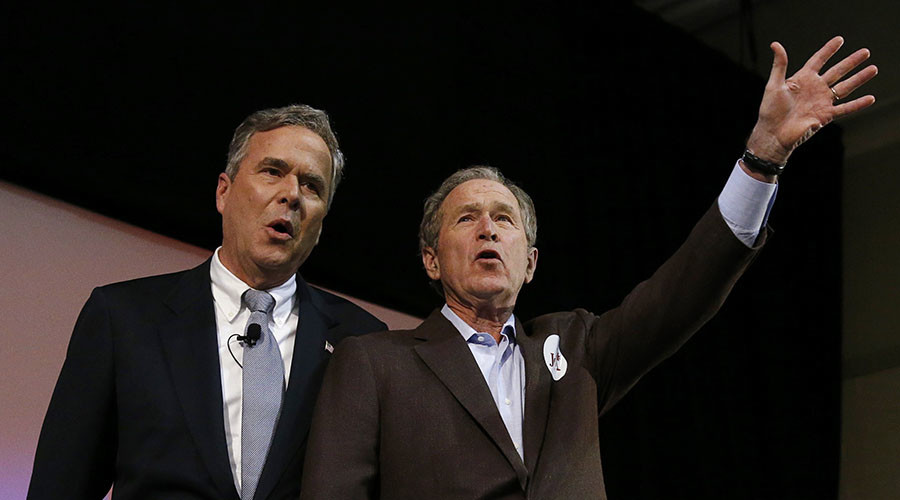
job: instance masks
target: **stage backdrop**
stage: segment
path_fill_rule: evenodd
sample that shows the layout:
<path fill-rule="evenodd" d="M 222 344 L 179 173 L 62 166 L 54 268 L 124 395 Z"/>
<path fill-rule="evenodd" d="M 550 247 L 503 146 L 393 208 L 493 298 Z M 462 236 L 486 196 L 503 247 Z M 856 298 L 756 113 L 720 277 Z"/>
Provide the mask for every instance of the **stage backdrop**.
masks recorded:
<path fill-rule="evenodd" d="M 538 210 L 540 261 L 535 282 L 525 288 L 516 314 L 526 318 L 543 312 L 583 307 L 599 312 L 613 306 L 675 249 L 721 189 L 753 125 L 764 82 L 662 22 L 623 3 L 587 5 L 461 4 L 400 10 L 373 3 L 362 7 L 310 6 L 196 9 L 124 6 L 109 11 L 53 11 L 34 23 L 10 23 L 10 49 L 4 111 L 15 132 L 5 136 L 3 178 L 201 247 L 213 248 L 221 238 L 212 195 L 233 127 L 248 113 L 259 108 L 301 101 L 330 111 L 348 157 L 347 177 L 326 220 L 321 243 L 303 269 L 308 280 L 420 316 L 441 303 L 428 289 L 417 253 L 416 235 L 422 200 L 452 171 L 476 162 L 496 165 L 533 195 Z M 722 311 L 690 344 L 651 374 L 602 421 L 602 444 L 610 499 L 699 498 L 835 498 L 837 491 L 839 448 L 840 332 L 840 130 L 832 125 L 794 156 L 781 183 L 771 222 L 777 231 Z M 808 54 L 790 54 L 793 70 Z"/>

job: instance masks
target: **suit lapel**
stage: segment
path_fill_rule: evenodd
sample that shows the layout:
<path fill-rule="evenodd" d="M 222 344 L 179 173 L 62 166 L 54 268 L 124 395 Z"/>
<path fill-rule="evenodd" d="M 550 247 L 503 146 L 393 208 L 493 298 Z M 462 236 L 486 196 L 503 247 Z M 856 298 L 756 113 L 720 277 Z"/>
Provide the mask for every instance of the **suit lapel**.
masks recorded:
<path fill-rule="evenodd" d="M 219 365 L 216 323 L 209 276 L 209 261 L 187 272 L 165 301 L 174 314 L 171 320 L 160 325 L 159 335 L 175 387 L 175 391 L 183 409 L 188 427 L 216 487 L 221 491 L 223 498 L 238 499 L 233 480 L 227 449 L 224 425 L 221 378 Z"/>
<path fill-rule="evenodd" d="M 552 379 L 543 359 L 543 346 L 538 338 L 525 330 L 521 322 L 517 320 L 516 324 L 517 338 L 524 358 L 526 375 L 525 402 L 525 414 L 523 428 L 524 452 L 526 466 L 530 475 L 534 474 L 544 439 L 547 423 L 552 383 Z"/>
<path fill-rule="evenodd" d="M 435 310 L 414 332 L 416 337 L 426 341 L 414 348 L 424 362 L 493 441 L 515 470 L 523 490 L 527 482 L 527 471 L 512 442 L 489 390 L 473 357 L 462 337 L 452 324 L 441 314 L 440 310 Z"/>
<path fill-rule="evenodd" d="M 328 314 L 328 308 L 298 273 L 296 295 L 299 302 L 299 322 L 295 339 L 290 375 L 281 413 L 255 496 L 258 500 L 266 498 L 284 473 L 289 463 L 307 437 L 314 407 L 321 385 L 327 360 L 330 355 L 325 349 L 326 340 L 335 346 L 342 335 L 340 324 Z"/>

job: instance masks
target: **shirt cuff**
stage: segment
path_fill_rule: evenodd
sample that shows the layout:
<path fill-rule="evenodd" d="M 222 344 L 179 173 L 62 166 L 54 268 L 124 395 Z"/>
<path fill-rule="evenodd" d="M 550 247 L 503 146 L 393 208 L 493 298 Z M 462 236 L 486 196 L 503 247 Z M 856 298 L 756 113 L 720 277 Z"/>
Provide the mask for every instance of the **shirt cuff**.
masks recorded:
<path fill-rule="evenodd" d="M 718 199 L 718 204 L 721 215 L 737 238 L 747 246 L 752 247 L 761 230 L 766 224 L 777 193 L 777 183 L 768 183 L 759 181 L 746 174 L 737 162 Z"/>

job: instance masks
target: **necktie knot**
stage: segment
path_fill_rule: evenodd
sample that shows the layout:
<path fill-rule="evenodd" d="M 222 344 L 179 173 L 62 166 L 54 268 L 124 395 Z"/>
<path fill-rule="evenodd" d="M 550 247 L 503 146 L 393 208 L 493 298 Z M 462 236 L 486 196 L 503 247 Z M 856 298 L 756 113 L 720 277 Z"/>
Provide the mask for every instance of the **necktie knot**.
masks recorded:
<path fill-rule="evenodd" d="M 251 289 L 246 290 L 242 296 L 242 300 L 251 312 L 261 312 L 269 315 L 275 307 L 275 300 L 268 292 Z"/>

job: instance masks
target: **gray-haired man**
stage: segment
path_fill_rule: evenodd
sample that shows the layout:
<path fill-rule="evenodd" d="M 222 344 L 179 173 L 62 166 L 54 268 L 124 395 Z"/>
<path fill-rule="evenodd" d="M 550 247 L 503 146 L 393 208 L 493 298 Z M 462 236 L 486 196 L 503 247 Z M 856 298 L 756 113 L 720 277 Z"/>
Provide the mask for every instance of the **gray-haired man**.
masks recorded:
<path fill-rule="evenodd" d="M 494 169 L 476 166 L 451 175 L 426 202 L 419 234 L 423 265 L 428 276 L 440 286 L 446 303 L 414 330 L 387 332 L 350 339 L 339 348 L 325 378 L 312 427 L 302 499 L 488 499 L 572 499 L 605 498 L 598 434 L 598 416 L 615 404 L 644 374 L 677 349 L 714 314 L 766 238 L 765 221 L 776 178 L 793 149 L 834 118 L 873 104 L 872 95 L 837 103 L 877 73 L 872 65 L 841 81 L 842 77 L 868 57 L 868 50 L 859 50 L 820 75 L 821 68 L 843 43 L 839 36 L 826 44 L 792 78 L 785 80 L 786 52 L 774 42 L 775 61 L 752 135 L 721 196 L 701 219 L 680 249 L 647 280 L 639 284 L 616 308 L 597 316 L 583 309 L 549 314 L 522 323 L 513 313 L 518 295 L 537 269 L 536 220 L 531 199 Z M 596 227 L 577 227 L 582 231 L 601 230 Z"/>
<path fill-rule="evenodd" d="M 297 105 L 255 112 L 238 127 L 230 145 L 226 171 L 219 176 L 215 202 L 223 221 L 223 242 L 210 259 L 195 269 L 96 288 L 80 314 L 41 432 L 28 499 L 99 499 L 113 486 L 116 498 L 251 499 L 293 498 L 299 495 L 305 445 L 312 410 L 331 348 L 347 336 L 383 329 L 386 325 L 348 301 L 309 286 L 297 272 L 318 241 L 343 168 L 343 158 L 325 112 L 307 106 Z"/>

